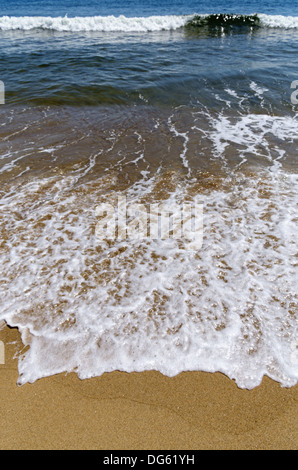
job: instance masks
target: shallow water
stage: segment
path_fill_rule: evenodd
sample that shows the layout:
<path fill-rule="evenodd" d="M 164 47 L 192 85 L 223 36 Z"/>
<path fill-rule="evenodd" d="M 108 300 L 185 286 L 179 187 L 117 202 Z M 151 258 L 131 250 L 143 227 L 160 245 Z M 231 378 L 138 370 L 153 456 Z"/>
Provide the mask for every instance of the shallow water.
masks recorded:
<path fill-rule="evenodd" d="M 94 4 L 72 8 L 67 19 L 55 19 L 66 6 L 60 1 L 56 15 L 51 14 L 47 2 L 34 14 L 53 19 L 25 18 L 22 9 L 14 19 L 0 18 L 1 60 L 1 79 L 5 84 L 6 105 L 0 105 L 0 229 L 1 233 L 0 318 L 19 328 L 29 349 L 19 362 L 20 384 L 65 371 L 76 371 L 82 379 L 114 370 L 137 371 L 155 369 L 170 376 L 185 370 L 221 371 L 236 381 L 240 387 L 254 388 L 266 374 L 286 387 L 297 384 L 297 148 L 298 122 L 297 105 L 291 101 L 297 66 L 295 61 L 298 41 L 297 10 L 260 7 L 261 28 L 216 28 L 188 31 L 183 14 L 211 13 L 205 5 L 179 4 L 167 10 L 164 3 L 158 10 L 140 5 L 139 11 L 123 10 L 126 18 L 90 19 L 95 14 L 106 15 L 105 5 L 97 14 Z M 133 216 L 140 223 L 160 203 L 177 218 L 186 204 L 203 207 L 202 238 L 190 246 L 183 237 L 152 235 L 103 238 L 98 236 L 99 208 L 116 207 L 120 197 L 130 206 L 143 204 Z M 236 13 L 252 14 L 255 10 L 244 3 Z M 16 16 L 13 4 L 6 1 L 6 14 Z M 117 15 L 116 6 L 112 4 L 108 14 Z M 32 2 L 27 4 L 27 15 L 32 15 Z M 139 16 L 132 24 L 128 19 L 133 16 Z M 153 13 L 159 18 L 148 19 Z"/>

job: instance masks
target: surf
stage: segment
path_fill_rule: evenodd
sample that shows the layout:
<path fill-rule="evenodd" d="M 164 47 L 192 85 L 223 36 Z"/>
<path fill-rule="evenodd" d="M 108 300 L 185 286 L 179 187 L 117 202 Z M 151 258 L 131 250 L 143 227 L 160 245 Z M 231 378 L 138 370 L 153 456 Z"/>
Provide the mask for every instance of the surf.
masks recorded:
<path fill-rule="evenodd" d="M 223 14 L 200 15 L 195 13 L 191 15 L 171 15 L 140 17 L 112 16 L 68 17 L 25 16 L 21 17 L 7 16 L 0 17 L 0 31 L 12 31 L 17 30 L 26 31 L 43 30 L 64 32 L 149 32 L 168 31 L 182 29 L 188 30 L 215 29 L 221 28 L 228 29 L 235 28 L 242 29 L 246 28 L 250 29 L 269 28 L 298 29 L 298 17 L 275 15 L 255 14 L 251 15 Z"/>

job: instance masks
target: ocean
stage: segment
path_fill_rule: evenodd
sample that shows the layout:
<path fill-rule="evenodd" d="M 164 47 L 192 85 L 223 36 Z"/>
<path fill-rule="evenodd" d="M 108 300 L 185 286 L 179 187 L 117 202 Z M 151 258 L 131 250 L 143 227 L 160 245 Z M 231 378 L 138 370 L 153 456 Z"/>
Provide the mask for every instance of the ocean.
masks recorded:
<path fill-rule="evenodd" d="M 24 349 L 18 352 L 20 385 L 63 372 L 75 372 L 82 380 L 116 370 L 130 372 L 156 370 L 170 377 L 185 371 L 222 372 L 241 388 L 254 389 L 266 375 L 287 388 L 298 384 L 297 204 L 298 200 L 297 142 L 298 134 L 298 3 L 291 1 L 252 1 L 138 0 L 133 1 L 81 0 L 2 0 L 0 7 L 0 319 L 21 332 Z"/>

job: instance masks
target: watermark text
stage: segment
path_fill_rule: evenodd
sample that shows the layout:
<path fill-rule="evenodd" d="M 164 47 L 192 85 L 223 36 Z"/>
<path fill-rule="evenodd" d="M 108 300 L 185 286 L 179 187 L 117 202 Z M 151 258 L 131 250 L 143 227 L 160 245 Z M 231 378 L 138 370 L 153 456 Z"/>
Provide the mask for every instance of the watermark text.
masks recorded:
<path fill-rule="evenodd" d="M 195 204 L 190 202 L 186 202 L 180 205 L 172 202 L 165 202 L 146 205 L 137 203 L 128 203 L 125 197 L 119 197 L 115 206 L 109 203 L 103 203 L 96 208 L 96 214 L 99 220 L 96 226 L 96 237 L 101 240 L 142 240 L 146 239 L 157 240 L 167 240 L 171 239 L 184 241 L 186 249 L 198 249 L 202 247 L 203 239 L 203 204 Z"/>
<path fill-rule="evenodd" d="M 5 86 L 3 82 L 3 81 L 0 80 L 0 105 L 3 104 L 5 104 Z"/>
<path fill-rule="evenodd" d="M 3 342 L 1 340 L 0 343 L 0 365 L 4 365 L 5 363 L 5 347 Z"/>
<path fill-rule="evenodd" d="M 292 89 L 296 89 L 295 90 L 291 95 L 291 102 L 293 105 L 297 105 L 298 103 L 298 80 L 296 80 L 292 82 L 291 87 Z"/>

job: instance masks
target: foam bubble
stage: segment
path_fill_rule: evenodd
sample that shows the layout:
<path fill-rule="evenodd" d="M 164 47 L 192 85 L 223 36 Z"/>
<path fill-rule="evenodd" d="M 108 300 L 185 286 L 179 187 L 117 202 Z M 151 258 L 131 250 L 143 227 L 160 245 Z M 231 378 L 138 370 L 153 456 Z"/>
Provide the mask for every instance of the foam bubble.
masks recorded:
<path fill-rule="evenodd" d="M 139 371 L 156 369 L 169 377 L 186 370 L 220 371 L 236 381 L 239 387 L 254 388 L 266 374 L 286 387 L 296 385 L 298 377 L 296 350 L 297 338 L 297 212 L 298 176 L 283 169 L 284 144 L 296 140 L 296 118 L 253 115 L 233 117 L 205 115 L 210 127 L 203 136 L 212 143 L 213 157 L 227 163 L 229 145 L 237 149 L 240 159 L 262 148 L 268 166 L 259 167 L 257 171 L 237 171 L 233 167 L 214 184 L 213 175 L 206 176 L 212 184 L 205 184 L 193 171 L 190 178 L 181 177 L 177 172 L 143 170 L 139 179 L 121 191 L 111 188 L 111 174 L 77 184 L 80 178 L 92 167 L 94 161 L 77 172 L 38 178 L 16 186 L 12 183 L 11 190 L 1 195 L 0 295 L 1 299 L 0 319 L 20 329 L 24 343 L 31 346 L 19 362 L 20 384 L 65 371 L 75 371 L 83 379 L 114 370 Z M 187 249 L 182 240 L 170 239 L 116 240 L 99 240 L 96 236 L 96 208 L 99 203 L 113 204 L 120 195 L 132 203 L 159 203 L 161 187 L 166 187 L 162 201 L 178 208 L 185 202 L 204 203 L 204 243 L 197 249 Z M 191 167 L 190 150 L 194 130 L 186 134 L 173 116 L 166 121 L 169 130 L 180 143 L 179 163 L 184 172 L 186 163 Z M 145 147 L 141 130 L 135 136 L 138 146 Z"/>

